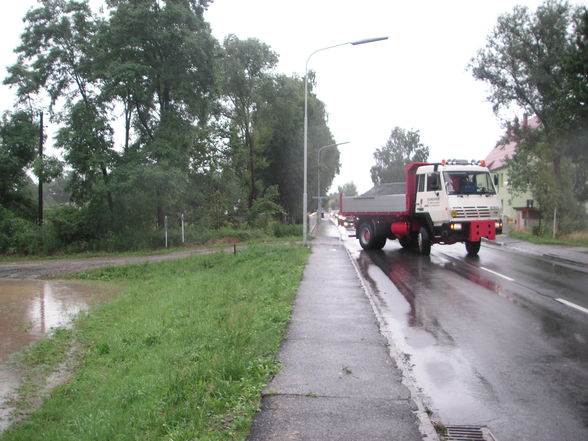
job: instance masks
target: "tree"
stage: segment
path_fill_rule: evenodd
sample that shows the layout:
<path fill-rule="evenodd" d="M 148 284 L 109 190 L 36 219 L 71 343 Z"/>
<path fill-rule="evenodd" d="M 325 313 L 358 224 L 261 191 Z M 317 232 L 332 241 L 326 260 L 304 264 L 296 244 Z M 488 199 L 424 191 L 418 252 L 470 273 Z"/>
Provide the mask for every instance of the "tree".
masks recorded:
<path fill-rule="evenodd" d="M 179 192 L 181 188 L 187 189 L 188 176 L 193 163 L 199 163 L 206 154 L 203 139 L 216 98 L 216 66 L 219 53 L 218 45 L 203 17 L 208 1 L 169 0 L 164 2 L 140 1 L 110 1 L 111 18 L 98 35 L 99 46 L 104 49 L 98 55 L 98 78 L 104 85 L 100 98 L 104 101 L 110 100 L 122 104 L 125 123 L 125 138 L 122 162 L 125 169 L 118 181 L 126 189 L 129 181 L 147 173 L 153 178 L 139 186 L 154 202 L 155 217 L 159 228 L 163 227 L 165 213 L 173 208 L 169 197 Z M 137 135 L 135 141 L 131 142 L 132 128 Z M 132 167 L 143 168 L 143 172 L 133 172 Z"/>
<path fill-rule="evenodd" d="M 229 35 L 224 42 L 224 49 L 225 53 L 222 65 L 222 88 L 223 94 L 228 100 L 227 112 L 233 129 L 232 146 L 235 152 L 235 160 L 244 165 L 247 170 L 246 178 L 249 188 L 248 205 L 251 209 L 258 194 L 258 189 L 256 185 L 257 171 L 261 167 L 258 158 L 262 153 L 262 145 L 256 144 L 253 132 L 256 110 L 261 106 L 262 90 L 270 81 L 269 71 L 277 64 L 278 56 L 265 44 L 256 39 L 240 40 L 234 35 Z"/>
<path fill-rule="evenodd" d="M 405 177 L 405 166 L 411 162 L 423 162 L 427 161 L 429 154 L 429 148 L 420 142 L 420 132 L 412 130 L 407 131 L 399 127 L 395 127 L 385 145 L 374 153 L 376 163 L 371 169 L 371 177 L 374 185 L 385 183 L 404 181 Z"/>
<path fill-rule="evenodd" d="M 340 195 L 341 193 L 345 195 L 346 196 L 357 196 L 358 194 L 357 188 L 355 184 L 356 183 L 350 182 L 346 183 L 342 186 L 338 186 L 338 194 Z"/>
<path fill-rule="evenodd" d="M 114 214 L 112 191 L 110 187 L 110 171 L 118 155 L 113 148 L 113 131 L 108 122 L 104 112 L 98 113 L 96 108 L 88 106 L 84 101 L 80 100 L 70 108 L 69 112 L 64 122 L 65 126 L 58 130 L 56 138 L 56 146 L 64 149 L 66 162 L 73 168 L 70 178 L 69 188 L 72 200 L 82 206 L 100 195 L 105 198 L 110 213 Z"/>
<path fill-rule="evenodd" d="M 47 92 L 50 98 L 52 108 L 58 99 L 65 98 L 69 102 L 79 97 L 88 105 L 95 91 L 89 78 L 92 67 L 91 56 L 97 23 L 86 0 L 77 1 L 69 0 L 40 0 L 40 7 L 30 10 L 25 17 L 26 28 L 21 37 L 21 45 L 15 50 L 19 54 L 17 63 L 8 69 L 9 75 L 3 82 L 17 87 L 17 94 L 21 102 L 28 102 L 43 91 Z"/>
<path fill-rule="evenodd" d="M 262 103 L 256 114 L 255 131 L 256 140 L 263 145 L 266 165 L 260 174 L 266 186 L 278 185 L 280 204 L 285 210 L 289 219 L 301 221 L 303 184 L 303 134 L 304 82 L 301 78 L 279 75 L 262 91 L 263 95 Z M 322 146 L 335 143 L 327 123 L 327 117 L 324 104 L 312 92 L 312 83 L 308 98 L 309 134 L 308 157 L 309 177 L 308 186 L 312 193 L 317 187 L 317 151 Z M 339 151 L 335 148 L 324 150 L 321 154 L 320 173 L 321 192 L 325 192 L 331 185 L 332 180 L 339 170 Z"/>
<path fill-rule="evenodd" d="M 33 201 L 31 195 L 25 190 L 29 182 L 26 171 L 31 168 L 37 155 L 37 150 L 39 131 L 38 123 L 34 121 L 31 114 L 23 111 L 12 113 L 5 113 L 0 124 L 0 205 L 14 212 L 21 217 L 33 219 L 34 215 Z"/>
<path fill-rule="evenodd" d="M 588 101 L 588 33 L 588 13 L 585 7 L 572 7 L 566 2 L 547 0 L 533 15 L 525 7 L 515 7 L 513 11 L 500 17 L 497 25 L 489 36 L 485 48 L 480 50 L 470 65 L 474 77 L 488 83 L 491 89 L 490 99 L 498 116 L 501 110 L 514 106 L 531 115 L 537 115 L 542 126 L 531 136 L 528 131 L 513 131 L 519 145 L 515 156 L 511 158 L 509 178 L 515 191 L 523 192 L 531 188 L 545 217 L 549 216 L 556 208 L 565 230 L 579 225 L 585 216 L 580 202 L 586 200 L 586 171 L 588 164 L 588 155 L 585 148 L 588 124 L 586 105 Z"/>
<path fill-rule="evenodd" d="M 66 148 L 66 159 L 74 169 L 73 177 L 77 178 L 70 182 L 75 197 L 85 193 L 83 201 L 87 201 L 91 194 L 86 189 L 93 187 L 98 176 L 103 180 L 104 187 L 108 186 L 111 161 L 104 158 L 114 155 L 110 138 L 112 131 L 104 114 L 104 108 L 97 99 L 99 88 L 94 77 L 95 38 L 100 20 L 93 16 L 87 1 L 41 0 L 41 6 L 28 12 L 25 17 L 26 28 L 20 45 L 16 50 L 19 54 L 17 63 L 9 69 L 9 74 L 4 83 L 18 86 L 17 92 L 20 101 L 31 101 L 45 92 L 49 95 L 51 112 L 53 120 L 65 122 L 66 126 L 59 131 L 57 145 Z M 113 206 L 111 193 L 108 189 L 100 195 L 107 198 L 109 210 L 112 214 Z M 59 99 L 64 99 L 63 109 L 58 112 L 52 110 Z M 43 176 L 46 176 L 49 163 L 45 160 Z"/>

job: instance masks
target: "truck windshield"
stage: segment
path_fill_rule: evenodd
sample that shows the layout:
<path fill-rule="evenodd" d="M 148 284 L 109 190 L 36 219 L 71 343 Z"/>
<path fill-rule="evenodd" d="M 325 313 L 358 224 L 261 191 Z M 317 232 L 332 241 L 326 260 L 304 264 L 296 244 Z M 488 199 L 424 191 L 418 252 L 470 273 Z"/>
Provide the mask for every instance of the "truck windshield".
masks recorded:
<path fill-rule="evenodd" d="M 469 194 L 495 194 L 495 192 L 490 174 L 488 172 L 480 171 L 452 171 L 448 172 L 443 172 L 443 176 L 446 190 L 448 194 L 452 195 Z"/>

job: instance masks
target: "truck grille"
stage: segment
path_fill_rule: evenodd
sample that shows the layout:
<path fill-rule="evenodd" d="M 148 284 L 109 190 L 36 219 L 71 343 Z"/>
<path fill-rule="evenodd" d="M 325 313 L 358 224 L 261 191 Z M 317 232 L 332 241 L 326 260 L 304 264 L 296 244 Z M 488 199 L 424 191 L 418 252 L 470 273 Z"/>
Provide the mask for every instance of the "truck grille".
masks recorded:
<path fill-rule="evenodd" d="M 499 213 L 495 210 L 491 210 L 488 206 L 469 207 L 466 206 L 462 207 L 455 207 L 454 209 L 457 213 L 457 218 L 474 219 L 489 219 L 492 217 L 497 217 Z M 496 211 L 496 213 L 493 212 Z"/>

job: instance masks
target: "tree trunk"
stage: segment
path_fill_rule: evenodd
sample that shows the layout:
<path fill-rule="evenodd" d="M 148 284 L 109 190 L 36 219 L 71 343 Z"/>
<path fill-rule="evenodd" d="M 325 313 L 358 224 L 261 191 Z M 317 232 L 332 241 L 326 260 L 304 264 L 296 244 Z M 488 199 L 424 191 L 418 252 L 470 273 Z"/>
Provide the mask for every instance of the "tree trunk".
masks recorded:
<path fill-rule="evenodd" d="M 165 221 L 164 212 L 161 202 L 161 193 L 159 189 L 157 189 L 156 192 L 156 207 L 157 227 L 158 229 L 162 229 L 164 225 Z"/>
<path fill-rule="evenodd" d="M 257 198 L 256 190 L 255 185 L 255 167 L 254 148 L 249 127 L 245 127 L 245 140 L 249 155 L 250 184 L 250 189 L 248 203 L 248 208 L 252 207 L 253 203 Z"/>
<path fill-rule="evenodd" d="M 110 213 L 113 214 L 113 201 L 112 194 L 108 188 L 109 178 L 107 170 L 105 166 L 101 166 L 101 169 L 103 177 L 104 182 L 107 188 L 107 201 Z"/>

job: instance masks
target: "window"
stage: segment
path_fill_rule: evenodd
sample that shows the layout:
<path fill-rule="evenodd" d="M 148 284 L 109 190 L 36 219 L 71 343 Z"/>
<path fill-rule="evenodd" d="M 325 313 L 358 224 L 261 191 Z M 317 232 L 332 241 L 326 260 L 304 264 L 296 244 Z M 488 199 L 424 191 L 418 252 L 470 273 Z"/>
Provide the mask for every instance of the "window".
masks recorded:
<path fill-rule="evenodd" d="M 421 174 L 419 175 L 417 175 L 418 181 L 417 188 L 417 192 L 423 192 L 424 190 L 424 181 L 425 175 Z"/>
<path fill-rule="evenodd" d="M 438 171 L 433 173 L 431 173 L 427 174 L 427 191 L 440 191 L 441 189 L 440 179 Z"/>
<path fill-rule="evenodd" d="M 445 183 L 445 187 L 448 194 L 495 194 L 492 178 L 488 172 L 476 171 L 452 171 L 448 172 L 443 172 L 443 178 Z"/>

